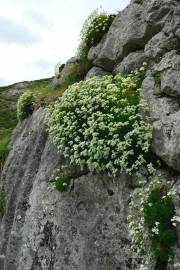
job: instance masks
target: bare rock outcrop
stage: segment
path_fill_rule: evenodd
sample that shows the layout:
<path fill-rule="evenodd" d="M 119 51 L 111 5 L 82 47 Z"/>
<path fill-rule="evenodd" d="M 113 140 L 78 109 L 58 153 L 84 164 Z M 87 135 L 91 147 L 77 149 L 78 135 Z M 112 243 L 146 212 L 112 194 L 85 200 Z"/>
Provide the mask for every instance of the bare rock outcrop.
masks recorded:
<path fill-rule="evenodd" d="M 0 236 L 0 269 L 17 270 L 47 270 L 51 269 L 56 270 L 63 269 L 76 270 L 91 270 L 138 269 L 138 260 L 132 252 L 130 248 L 131 244 L 127 226 L 128 205 L 130 193 L 130 189 L 128 186 L 129 180 L 126 175 L 121 175 L 117 178 L 111 178 L 106 175 L 94 175 L 68 165 L 64 158 L 59 154 L 49 139 L 44 122 L 45 115 L 43 110 L 39 109 L 20 126 L 15 131 L 12 149 L 7 161 L 2 175 L 1 184 L 7 195 L 6 200 L 6 211 L 1 223 Z M 66 193 L 59 193 L 53 186 L 53 180 L 58 173 L 64 171 L 73 177 L 70 187 Z"/>

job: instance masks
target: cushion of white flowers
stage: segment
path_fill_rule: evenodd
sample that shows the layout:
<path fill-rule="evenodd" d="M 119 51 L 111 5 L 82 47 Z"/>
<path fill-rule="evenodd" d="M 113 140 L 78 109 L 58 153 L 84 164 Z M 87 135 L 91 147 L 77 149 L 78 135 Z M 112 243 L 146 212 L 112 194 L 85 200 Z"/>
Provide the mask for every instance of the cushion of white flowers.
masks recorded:
<path fill-rule="evenodd" d="M 68 157 L 72 163 L 79 165 L 82 167 L 86 166 L 91 170 L 105 170 L 114 175 L 120 172 L 124 171 L 130 174 L 135 171 L 137 171 L 140 166 L 146 162 L 144 158 L 150 147 L 152 134 L 150 125 L 142 119 L 141 112 L 144 105 L 139 86 L 143 70 L 140 72 L 135 72 L 124 78 L 119 75 L 115 76 L 105 76 L 99 79 L 94 77 L 88 80 L 79 82 L 69 87 L 62 97 L 55 103 L 54 107 L 49 109 L 49 116 L 48 120 L 49 132 L 59 151 L 63 153 L 65 157 Z"/>

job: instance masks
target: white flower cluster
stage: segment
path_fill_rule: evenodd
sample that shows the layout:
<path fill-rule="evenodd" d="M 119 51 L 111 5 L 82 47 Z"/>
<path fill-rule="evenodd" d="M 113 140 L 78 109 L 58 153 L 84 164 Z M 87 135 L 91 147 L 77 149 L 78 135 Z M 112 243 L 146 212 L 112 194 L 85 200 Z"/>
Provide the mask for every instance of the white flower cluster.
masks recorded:
<path fill-rule="evenodd" d="M 161 180 L 159 176 L 153 176 L 153 179 L 145 186 L 134 191 L 131 196 L 131 201 L 129 205 L 130 212 L 128 217 L 129 225 L 129 231 L 132 238 L 132 243 L 134 251 L 138 253 L 141 257 L 143 262 L 140 269 L 149 269 L 147 266 L 154 262 L 154 257 L 152 253 L 151 245 L 150 240 L 150 233 L 145 223 L 144 214 L 144 205 L 150 193 L 154 190 L 158 189 L 164 185 Z M 179 200 L 179 194 L 177 190 L 172 190 L 172 182 L 169 181 L 165 183 L 167 190 L 169 190 L 162 198 L 163 200 L 167 200 L 167 198 L 171 198 L 173 200 Z M 151 234 L 159 235 L 159 228 L 160 222 L 155 221 L 154 226 L 151 231 Z M 180 216 L 175 215 L 171 220 L 173 226 L 177 226 L 178 223 L 180 223 Z M 152 208 L 152 203 L 149 203 L 148 206 Z"/>
<path fill-rule="evenodd" d="M 71 163 L 74 163 L 82 167 L 87 166 L 91 171 L 96 170 L 106 170 L 114 175 L 120 172 L 124 171 L 130 174 L 138 170 L 141 165 L 146 163 L 144 156 L 148 151 L 151 143 L 152 131 L 150 124 L 144 121 L 140 113 L 141 101 L 140 89 L 136 88 L 139 78 L 137 71 L 134 75 L 131 74 L 125 78 L 119 75 L 115 76 L 105 76 L 98 79 L 94 77 L 88 80 L 76 83 L 68 88 L 68 89 L 49 112 L 50 115 L 48 120 L 49 132 L 58 148 L 59 151 L 69 158 Z"/>
<path fill-rule="evenodd" d="M 158 235 L 159 233 L 159 225 L 160 223 L 156 221 L 154 227 L 152 229 L 152 233 Z M 151 204 L 150 208 L 152 206 Z"/>
<path fill-rule="evenodd" d="M 179 222 L 180 224 L 180 216 L 174 216 L 171 220 L 171 221 L 174 227 L 175 226 L 176 227 Z"/>
<path fill-rule="evenodd" d="M 84 50 L 82 51 L 87 50 L 92 46 L 97 44 L 105 33 L 107 32 L 115 16 L 116 15 L 108 15 L 104 10 L 100 9 L 95 9 L 88 17 L 85 21 L 83 25 L 82 29 L 80 33 L 80 44 L 78 50 L 79 51 Z"/>

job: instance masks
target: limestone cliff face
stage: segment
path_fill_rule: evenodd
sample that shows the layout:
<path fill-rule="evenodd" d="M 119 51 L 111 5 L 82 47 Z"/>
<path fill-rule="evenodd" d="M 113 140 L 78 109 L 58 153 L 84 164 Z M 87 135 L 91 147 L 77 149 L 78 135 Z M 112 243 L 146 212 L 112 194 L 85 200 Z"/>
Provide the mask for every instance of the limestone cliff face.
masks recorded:
<path fill-rule="evenodd" d="M 6 195 L 6 205 L 5 214 L 0 224 L 0 270 L 112 270 L 122 270 L 139 269 L 139 260 L 131 250 L 131 241 L 127 227 L 128 204 L 131 192 L 136 188 L 136 180 L 125 175 L 120 175 L 116 178 L 111 178 L 106 175 L 92 174 L 69 165 L 52 144 L 47 132 L 45 124 L 45 114 L 43 109 L 39 109 L 30 117 L 17 127 L 14 133 L 11 150 L 2 173 L 0 186 Z M 180 50 L 180 5 L 179 0 L 133 0 L 127 8 L 118 14 L 109 31 L 98 45 L 90 49 L 88 58 L 93 61 L 94 66 L 85 77 L 101 76 L 107 73 L 126 73 L 133 69 L 141 66 L 144 61 L 148 62 L 149 68 L 142 89 L 149 106 L 149 111 L 153 127 L 153 150 L 165 163 L 163 174 L 166 179 L 174 181 L 176 186 L 180 191 Z M 59 193 L 53 187 L 52 181 L 60 171 L 73 178 L 67 192 Z M 176 248 L 176 255 L 173 262 L 180 262 L 180 241 Z M 173 263 L 168 266 L 169 270 L 174 270 Z M 178 211 L 180 212 L 180 205 L 176 205 Z"/>
<path fill-rule="evenodd" d="M 15 130 L 12 149 L 5 165 L 1 180 L 7 196 L 6 208 L 6 212 L 1 224 L 0 239 L 0 269 L 38 270 L 43 269 L 75 269 L 79 270 L 90 269 L 135 269 L 137 264 L 137 259 L 131 253 L 130 246 L 131 246 L 128 234 L 126 221 L 130 191 L 128 184 L 130 181 L 125 174 L 116 178 L 111 178 L 105 175 L 93 175 L 68 165 L 63 157 L 57 153 L 47 134 L 44 123 L 44 111 L 40 109 Z M 73 182 L 66 193 L 60 193 L 53 188 L 51 182 L 60 170 L 73 177 Z"/>

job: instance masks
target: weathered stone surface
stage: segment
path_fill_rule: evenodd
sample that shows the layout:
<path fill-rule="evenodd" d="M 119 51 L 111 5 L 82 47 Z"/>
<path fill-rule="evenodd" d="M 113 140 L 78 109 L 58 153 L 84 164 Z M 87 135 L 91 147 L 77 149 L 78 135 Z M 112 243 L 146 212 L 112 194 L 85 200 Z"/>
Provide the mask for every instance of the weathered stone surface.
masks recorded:
<path fill-rule="evenodd" d="M 101 45 L 97 46 L 101 48 L 100 51 L 95 59 L 93 59 L 93 63 L 98 66 L 100 66 L 108 70 L 112 70 L 115 63 L 117 59 L 121 59 L 128 54 L 131 50 L 128 46 L 134 38 L 133 44 L 134 48 L 142 48 L 144 44 L 140 45 L 144 36 L 146 25 L 142 24 L 141 15 L 143 12 L 142 6 L 137 4 L 132 4 L 127 8 L 123 11 L 118 14 L 113 23 L 104 41 L 103 40 Z M 145 40 L 144 43 L 145 46 Z M 97 50 L 97 48 L 94 49 Z"/>
<path fill-rule="evenodd" d="M 49 85 L 49 88 L 57 88 L 55 87 L 59 86 L 59 77 L 57 77 L 55 76 L 52 80 Z"/>
<path fill-rule="evenodd" d="M 175 70 L 171 69 L 164 71 L 161 76 L 161 91 L 165 93 L 170 96 L 179 97 L 180 97 L 180 68 Z M 180 65 L 180 62 L 179 63 Z"/>
<path fill-rule="evenodd" d="M 154 70 L 160 72 L 167 70 L 167 69 L 172 68 L 174 69 L 178 67 L 179 65 L 179 58 L 178 51 L 176 50 L 172 50 L 166 53 L 158 64 L 154 66 Z"/>
<path fill-rule="evenodd" d="M 129 73 L 133 70 L 140 68 L 142 66 L 143 62 L 147 62 L 148 59 L 147 58 L 144 52 L 140 50 L 140 51 L 130 53 L 127 57 L 124 58 L 122 62 L 121 62 L 115 67 L 114 72 L 117 73 L 125 74 Z"/>
<path fill-rule="evenodd" d="M 176 35 L 180 40 L 180 29 L 179 27 L 176 31 Z"/>
<path fill-rule="evenodd" d="M 124 10 L 118 14 L 111 26 L 106 36 L 100 43 L 97 47 L 91 49 L 90 57 L 94 64 L 97 66 L 103 67 L 106 70 L 112 70 L 114 66 L 117 61 L 122 59 L 127 56 L 131 52 L 137 50 L 143 49 L 147 42 L 157 33 L 161 31 L 167 21 L 172 21 L 173 12 L 175 7 L 177 7 L 177 1 L 164 0 L 160 2 L 155 0 L 151 0 L 149 1 L 144 1 L 140 3 L 136 1 L 134 1 Z"/>
<path fill-rule="evenodd" d="M 88 57 L 89 61 L 93 62 L 98 56 L 98 55 L 100 52 L 103 46 L 104 42 L 106 39 L 107 34 L 105 34 L 102 39 L 100 43 L 96 46 L 91 47 L 88 53 Z"/>
<path fill-rule="evenodd" d="M 180 146 L 179 148 L 180 142 L 180 118 L 179 103 L 177 99 L 170 97 L 162 95 L 158 96 L 155 94 L 159 91 L 156 89 L 161 87 L 159 83 L 157 83 L 153 77 L 149 75 L 143 82 L 142 89 L 145 99 L 148 103 L 150 119 L 153 124 L 153 150 L 156 154 L 159 157 L 169 166 L 176 170 L 180 170 Z"/>
<path fill-rule="evenodd" d="M 151 121 L 155 121 L 160 119 L 165 116 L 167 116 L 176 112 L 179 110 L 179 106 L 177 100 L 174 99 L 174 98 L 162 96 L 157 96 L 156 93 L 157 89 L 156 88 L 161 86 L 156 85 L 154 78 L 151 76 L 147 76 L 143 82 L 142 87 L 143 94 L 148 104 L 150 117 Z"/>
<path fill-rule="evenodd" d="M 180 170 L 180 111 L 177 112 L 168 116 L 162 117 L 161 120 L 154 122 L 153 127 L 153 148 L 155 153 L 164 161 L 171 167 L 177 170 Z"/>
<path fill-rule="evenodd" d="M 179 42 L 177 37 L 175 37 L 173 33 L 167 34 L 163 33 L 165 32 L 161 32 L 157 34 L 147 43 L 147 44 L 145 47 L 145 52 L 146 56 L 150 58 L 155 59 L 156 62 L 167 52 L 174 49 L 178 48 L 178 46 Z"/>
<path fill-rule="evenodd" d="M 96 67 L 92 67 L 88 72 L 85 78 L 86 79 L 87 79 L 91 78 L 95 76 L 97 77 L 101 77 L 106 75 L 110 75 L 112 73 L 103 70 L 102 68 Z"/>
<path fill-rule="evenodd" d="M 180 96 L 180 55 L 177 50 L 172 50 L 164 55 L 164 56 L 160 62 L 160 63 L 155 66 L 155 71 L 159 72 L 161 81 L 161 92 L 164 93 L 169 96 L 178 97 Z"/>
<path fill-rule="evenodd" d="M 177 0 L 178 1 L 173 1 L 173 3 L 172 3 L 174 7 L 171 13 L 172 14 L 172 18 L 171 20 L 167 20 L 165 26 L 163 30 L 167 33 L 171 32 L 175 33 L 176 31 L 180 26 L 180 19 L 179 21 L 180 14 L 180 10 L 179 1 Z"/>
<path fill-rule="evenodd" d="M 66 63 L 59 76 L 58 77 L 54 77 L 50 85 L 50 88 L 55 88 L 63 84 L 65 81 L 67 77 L 72 71 L 73 67 L 74 69 L 78 63 L 79 60 L 75 57 L 73 57 L 69 59 Z"/>
<path fill-rule="evenodd" d="M 3 171 L 1 182 L 6 193 L 6 211 L 1 224 L 0 233 L 0 269 L 16 270 L 46 270 L 50 269 L 57 270 L 61 269 L 74 270 L 91 270 L 138 269 L 138 265 L 137 260 L 130 250 L 131 245 L 127 227 L 128 202 L 131 190 L 128 187 L 128 177 L 122 174 L 117 178 L 111 178 L 106 175 L 89 174 L 87 171 L 83 173 L 78 168 L 74 169 L 69 166 L 69 171 L 65 159 L 57 153 L 56 149 L 52 144 L 48 138 L 44 123 L 44 113 L 41 108 L 19 126 L 14 135 L 13 146 Z M 52 185 L 52 181 L 55 176 L 63 172 L 74 177 L 67 192 L 61 193 L 55 190 Z"/>

